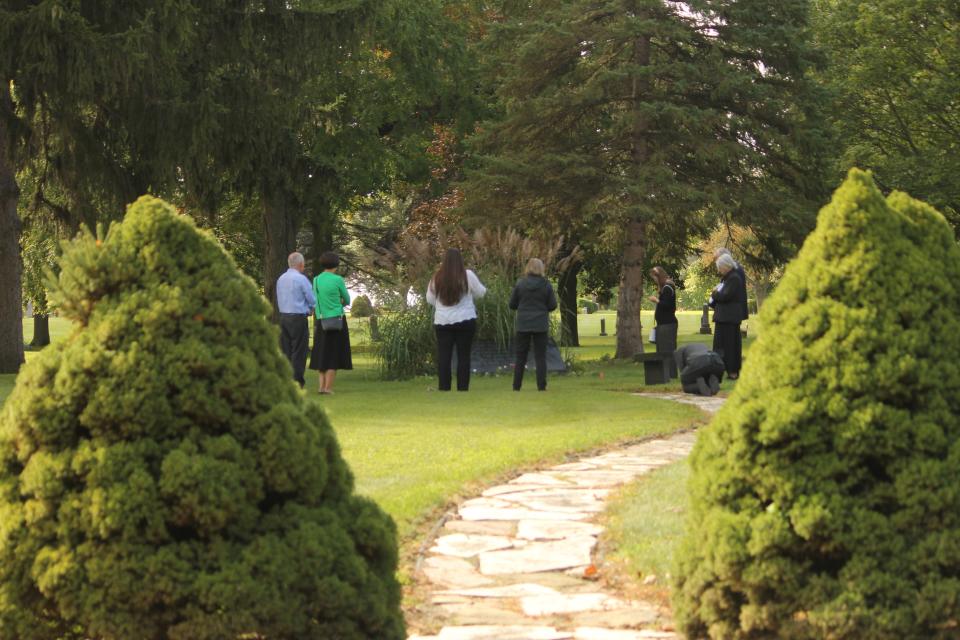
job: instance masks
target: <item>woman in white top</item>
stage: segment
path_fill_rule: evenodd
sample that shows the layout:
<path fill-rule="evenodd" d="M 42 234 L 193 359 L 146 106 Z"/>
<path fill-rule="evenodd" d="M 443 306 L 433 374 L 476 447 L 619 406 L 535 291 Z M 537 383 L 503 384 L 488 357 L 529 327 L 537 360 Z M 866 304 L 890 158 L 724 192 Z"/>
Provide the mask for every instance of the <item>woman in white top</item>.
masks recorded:
<path fill-rule="evenodd" d="M 426 294 L 427 302 L 435 307 L 434 322 L 438 346 L 439 391 L 449 391 L 451 387 L 453 350 L 455 345 L 458 360 L 457 373 L 457 391 L 469 390 L 470 372 L 470 352 L 476 329 L 477 312 L 474 300 L 483 296 L 487 291 L 473 271 L 465 269 L 460 250 L 451 248 L 447 252 L 440 266 L 429 283 Z"/>

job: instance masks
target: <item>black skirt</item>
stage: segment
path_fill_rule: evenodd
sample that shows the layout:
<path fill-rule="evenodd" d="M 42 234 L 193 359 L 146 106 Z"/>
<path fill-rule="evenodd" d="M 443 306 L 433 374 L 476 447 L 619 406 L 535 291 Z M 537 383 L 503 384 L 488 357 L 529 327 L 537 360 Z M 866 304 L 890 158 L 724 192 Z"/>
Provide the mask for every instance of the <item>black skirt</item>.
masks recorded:
<path fill-rule="evenodd" d="M 740 327 L 740 323 L 733 323 L 717 322 L 715 326 L 713 345 L 713 350 L 722 356 L 727 374 L 739 374 L 742 364 L 742 339 Z"/>
<path fill-rule="evenodd" d="M 352 370 L 352 360 L 348 324 L 344 316 L 343 328 L 336 331 L 323 331 L 320 319 L 314 318 L 314 341 L 309 368 L 313 370 L 323 371 L 330 370 Z"/>

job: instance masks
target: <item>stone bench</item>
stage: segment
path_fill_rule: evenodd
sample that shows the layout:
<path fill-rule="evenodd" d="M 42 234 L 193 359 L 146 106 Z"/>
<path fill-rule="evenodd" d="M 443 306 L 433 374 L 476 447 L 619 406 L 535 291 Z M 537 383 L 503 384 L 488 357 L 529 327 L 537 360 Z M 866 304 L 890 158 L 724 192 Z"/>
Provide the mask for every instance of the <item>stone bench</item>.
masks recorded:
<path fill-rule="evenodd" d="M 676 377 L 676 366 L 672 352 L 668 353 L 644 353 L 634 355 L 634 361 L 643 363 L 644 369 L 644 380 L 646 385 L 666 384 L 671 378 Z"/>

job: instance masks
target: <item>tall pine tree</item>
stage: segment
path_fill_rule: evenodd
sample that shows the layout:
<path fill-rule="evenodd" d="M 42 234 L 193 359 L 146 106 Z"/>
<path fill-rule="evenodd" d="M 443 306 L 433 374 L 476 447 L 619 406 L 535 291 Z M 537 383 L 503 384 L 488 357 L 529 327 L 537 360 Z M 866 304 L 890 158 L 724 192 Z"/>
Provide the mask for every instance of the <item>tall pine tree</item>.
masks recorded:
<path fill-rule="evenodd" d="M 573 2 L 542 1 L 505 21 L 492 35 L 495 60 L 502 76 L 495 89 L 503 107 L 503 117 L 485 124 L 474 141 L 476 167 L 469 180 L 467 195 L 495 210 L 521 212 L 528 218 L 557 227 L 585 226 L 616 242 L 621 255 L 617 329 L 617 357 L 630 357 L 643 350 L 639 318 L 644 273 L 652 245 L 660 255 L 669 247 L 679 248 L 713 216 L 739 220 L 776 244 L 784 227 L 805 231 L 811 224 L 822 176 L 817 100 L 806 73 L 816 59 L 807 44 L 807 2 L 800 0 L 703 1 L 683 3 L 654 0 L 580 0 Z"/>

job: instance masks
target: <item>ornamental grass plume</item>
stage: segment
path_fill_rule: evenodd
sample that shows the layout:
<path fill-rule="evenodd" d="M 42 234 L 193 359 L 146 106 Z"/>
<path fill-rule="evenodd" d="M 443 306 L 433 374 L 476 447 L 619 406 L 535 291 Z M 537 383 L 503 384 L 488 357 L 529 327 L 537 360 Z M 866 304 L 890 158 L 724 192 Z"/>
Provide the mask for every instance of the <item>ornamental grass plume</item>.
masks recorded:
<path fill-rule="evenodd" d="M 374 503 L 353 494 L 353 480 L 325 414 L 299 394 L 277 345 L 277 331 L 267 320 L 269 305 L 214 240 L 159 199 L 144 196 L 129 208 L 125 220 L 99 239 L 88 233 L 65 248 L 55 301 L 75 327 L 68 337 L 41 352 L 24 367 L 0 417 L 0 637 L 23 640 L 136 639 L 151 640 L 405 638 L 395 574 L 397 559 L 394 523 Z"/>
<path fill-rule="evenodd" d="M 691 513 L 675 574 L 675 607 L 681 628 L 690 638 L 871 639 L 957 637 L 960 620 L 960 251 L 950 227 L 937 211 L 899 192 L 884 199 L 869 174 L 854 169 L 819 215 L 818 224 L 760 313 L 764 330 L 751 349 L 743 376 L 725 407 L 701 434 L 692 456 Z"/>

